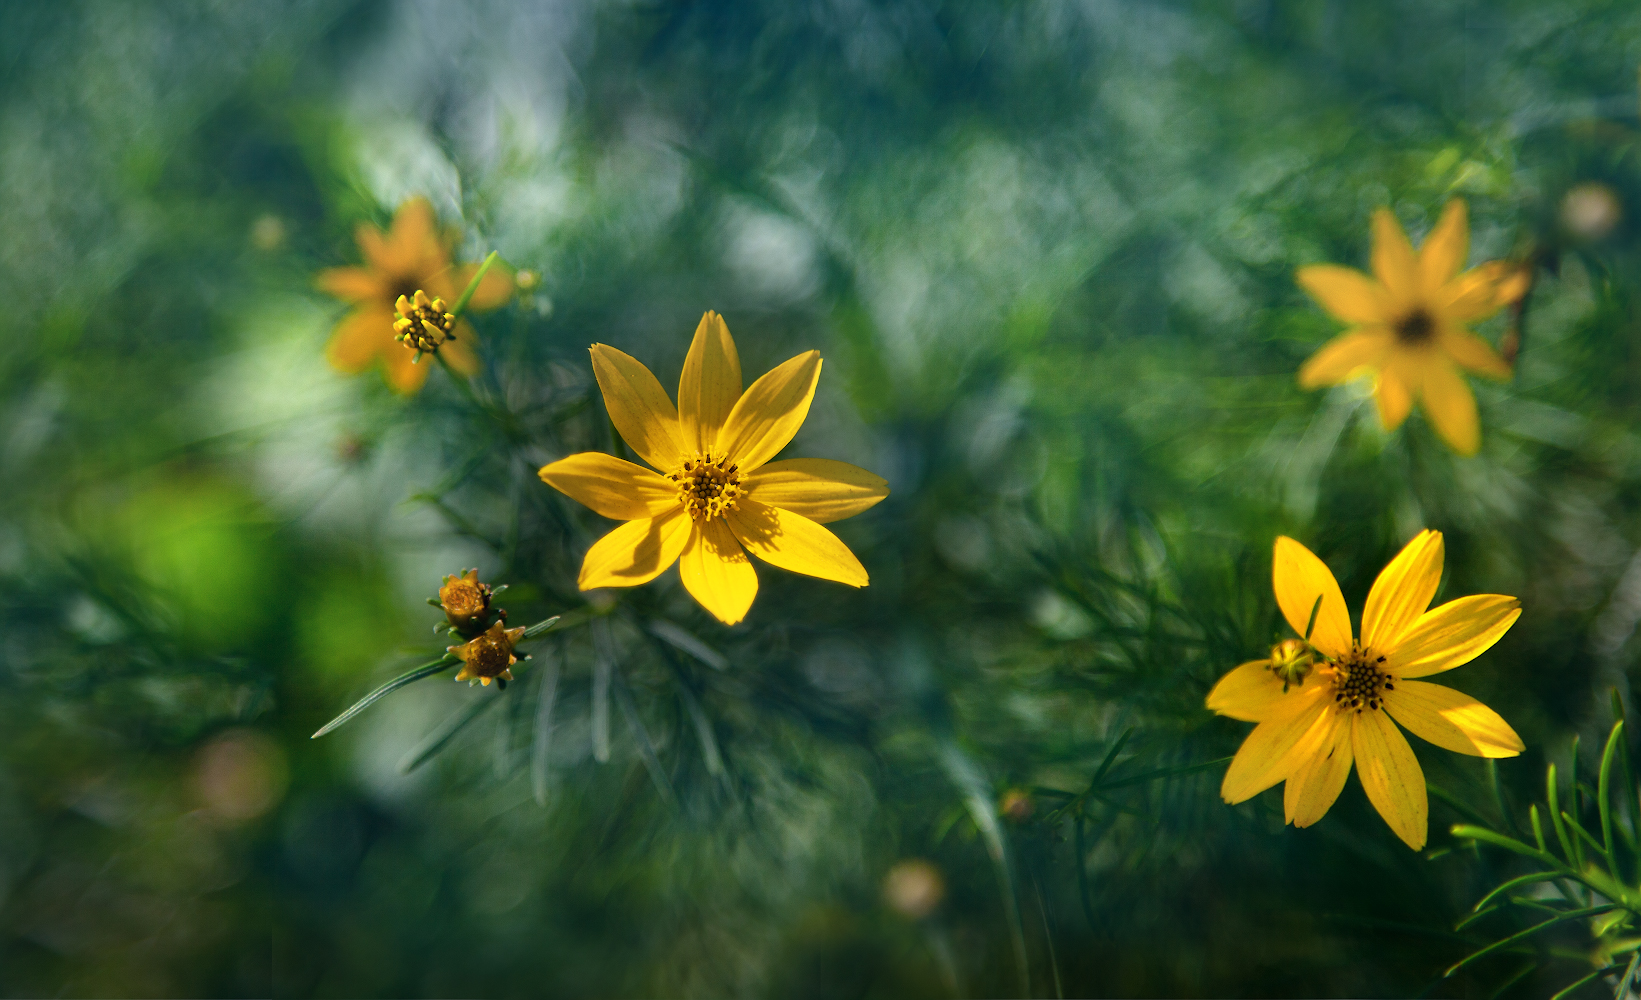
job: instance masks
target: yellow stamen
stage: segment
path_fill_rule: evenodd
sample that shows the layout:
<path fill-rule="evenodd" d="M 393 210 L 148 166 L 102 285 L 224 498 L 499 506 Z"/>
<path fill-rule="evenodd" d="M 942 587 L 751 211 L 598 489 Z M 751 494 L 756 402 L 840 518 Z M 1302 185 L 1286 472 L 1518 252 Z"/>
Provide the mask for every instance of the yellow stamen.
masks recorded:
<path fill-rule="evenodd" d="M 399 296 L 395 304 L 398 317 L 394 322 L 395 338 L 409 349 L 422 353 L 435 353 L 446 341 L 455 339 L 454 330 L 456 317 L 447 310 L 447 305 L 442 298 L 430 298 L 419 288 L 412 297 Z"/>
<path fill-rule="evenodd" d="M 737 465 L 729 462 L 726 456 L 698 452 L 683 461 L 667 478 L 677 484 L 679 502 L 684 506 L 694 521 L 709 520 L 735 508 L 742 491 L 742 481 Z"/>

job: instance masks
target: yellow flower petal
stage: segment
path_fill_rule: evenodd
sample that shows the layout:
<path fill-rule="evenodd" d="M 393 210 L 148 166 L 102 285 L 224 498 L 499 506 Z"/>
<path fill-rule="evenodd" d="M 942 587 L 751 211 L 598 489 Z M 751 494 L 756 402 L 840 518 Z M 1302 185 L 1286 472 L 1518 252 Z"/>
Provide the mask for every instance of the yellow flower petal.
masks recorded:
<path fill-rule="evenodd" d="M 1447 355 L 1460 365 L 1471 371 L 1497 378 L 1506 379 L 1512 375 L 1512 368 L 1487 342 L 1455 323 L 1447 322 L 1439 327 L 1438 344 Z"/>
<path fill-rule="evenodd" d="M 1346 332 L 1325 344 L 1303 364 L 1299 372 L 1299 381 L 1302 387 L 1309 389 L 1346 381 L 1356 376 L 1382 367 L 1390 353 L 1394 342 L 1392 333 L 1384 327 L 1363 327 Z"/>
<path fill-rule="evenodd" d="M 1393 300 L 1391 309 L 1398 311 L 1417 300 L 1420 292 L 1418 263 L 1404 230 L 1389 208 L 1378 208 L 1374 214 L 1372 224 L 1373 237 L 1372 266 L 1373 273 L 1388 290 Z"/>
<path fill-rule="evenodd" d="M 1439 220 L 1422 245 L 1418 254 L 1422 288 L 1427 297 L 1435 295 L 1460 272 L 1469 255 L 1469 233 L 1466 203 L 1461 199 L 1452 199 L 1446 205 Z"/>
<path fill-rule="evenodd" d="M 1531 283 L 1532 272 L 1522 266 L 1506 261 L 1489 261 L 1461 274 L 1446 285 L 1433 297 L 1433 304 L 1443 317 L 1453 322 L 1469 322 L 1485 319 L 1523 295 Z"/>
<path fill-rule="evenodd" d="M 362 371 L 388 349 L 404 351 L 402 346 L 393 340 L 393 314 L 391 310 L 375 304 L 366 304 L 352 311 L 338 324 L 326 348 L 327 359 L 334 368 L 345 373 L 352 374 Z"/>
<path fill-rule="evenodd" d="M 1427 529 L 1418 535 L 1381 571 L 1370 592 L 1363 612 L 1361 633 L 1363 647 L 1381 652 L 1393 648 L 1397 640 L 1427 609 L 1441 578 L 1444 550 L 1441 533 Z"/>
<path fill-rule="evenodd" d="M 1495 712 L 1470 696 L 1445 686 L 1412 680 L 1397 680 L 1393 689 L 1385 692 L 1384 705 L 1396 722 L 1426 741 L 1455 752 L 1489 758 L 1514 757 L 1524 750 L 1524 744 L 1511 727 Z"/>
<path fill-rule="evenodd" d="M 793 358 L 762 376 L 741 397 L 730 413 L 719 435 L 717 449 L 738 464 L 742 475 L 752 472 L 772 458 L 793 438 L 807 415 L 823 361 L 817 351 L 808 351 Z"/>
<path fill-rule="evenodd" d="M 1352 765 L 1352 725 L 1345 717 L 1335 716 L 1332 727 L 1332 746 L 1322 746 L 1313 758 L 1288 779 L 1284 791 L 1284 808 L 1286 821 L 1299 828 L 1309 827 L 1322 818 L 1336 801 L 1344 786 Z"/>
<path fill-rule="evenodd" d="M 1375 709 L 1352 714 L 1352 747 L 1359 776 L 1370 801 L 1396 834 L 1414 850 L 1422 849 L 1426 841 L 1428 803 L 1425 781 L 1419 764 L 1405 738 L 1386 714 Z"/>
<path fill-rule="evenodd" d="M 1332 265 L 1317 265 L 1300 268 L 1296 274 L 1296 282 L 1333 316 L 1349 324 L 1371 324 L 1388 322 L 1393 319 L 1387 307 L 1385 289 L 1371 277 L 1355 269 Z"/>
<path fill-rule="evenodd" d="M 770 564 L 795 572 L 838 582 L 858 588 L 869 584 L 867 572 L 847 546 L 826 528 L 796 513 L 744 498 L 736 507 L 725 515 L 736 537 L 747 550 Z"/>
<path fill-rule="evenodd" d="M 747 494 L 761 502 L 786 509 L 818 523 L 829 523 L 853 516 L 873 506 L 889 494 L 886 480 L 848 463 L 821 459 L 793 459 L 767 464 L 746 478 L 742 486 Z"/>
<path fill-rule="evenodd" d="M 1384 669 L 1398 680 L 1432 675 L 1467 663 L 1495 644 L 1521 614 L 1520 602 L 1516 598 L 1502 595 L 1473 595 L 1451 601 L 1426 612 L 1411 626 L 1389 653 Z"/>
<path fill-rule="evenodd" d="M 756 575 L 748 558 L 722 518 L 715 518 L 695 523 L 680 561 L 681 578 L 687 590 L 711 613 L 726 625 L 734 625 L 744 618 L 756 595 L 758 587 Z"/>
<path fill-rule="evenodd" d="M 1314 625 L 1308 638 L 1317 649 L 1332 657 L 1342 656 L 1352 648 L 1352 631 L 1349 615 L 1337 582 L 1325 564 L 1301 543 L 1285 536 L 1279 536 L 1275 543 L 1273 559 L 1273 582 L 1276 598 L 1285 618 L 1299 636 L 1306 637 L 1306 630 L 1313 608 L 1317 608 Z M 1317 609 L 1318 596 L 1322 602 Z"/>
<path fill-rule="evenodd" d="M 425 356 L 418 362 L 414 352 L 397 343 L 389 340 L 389 346 L 383 348 L 384 375 L 390 387 L 402 395 L 412 395 L 420 390 L 437 362 Z"/>
<path fill-rule="evenodd" d="M 345 301 L 354 302 L 377 301 L 385 298 L 387 291 L 385 284 L 377 274 L 365 269 L 354 267 L 337 267 L 321 271 L 316 279 L 317 286 L 326 293 Z"/>
<path fill-rule="evenodd" d="M 465 320 L 459 320 L 455 329 L 457 339 L 450 340 L 440 347 L 439 354 L 451 368 L 470 377 L 477 374 L 481 367 L 475 350 L 477 343 L 476 333 Z M 406 350 L 402 345 L 396 343 L 395 348 L 402 352 Z M 428 359 L 424 358 L 423 364 L 428 363 Z"/>
<path fill-rule="evenodd" d="M 1382 424 L 1386 431 L 1393 431 L 1403 423 L 1411 410 L 1413 402 L 1413 387 L 1416 383 L 1412 379 L 1418 374 L 1405 361 L 1403 357 L 1393 354 L 1376 381 L 1374 390 L 1375 400 Z"/>
<path fill-rule="evenodd" d="M 702 316 L 682 370 L 678 392 L 678 408 L 682 437 L 689 448 L 703 452 L 715 451 L 719 432 L 742 393 L 742 375 L 737 350 L 724 321 L 716 312 L 708 311 Z"/>
<path fill-rule="evenodd" d="M 595 543 L 586 554 L 577 585 L 583 590 L 605 587 L 635 586 L 651 581 L 678 560 L 690 537 L 691 521 L 680 506 L 670 512 L 654 519 L 631 520 L 619 526 Z"/>
<path fill-rule="evenodd" d="M 1218 714 L 1248 722 L 1259 722 L 1266 718 L 1284 696 L 1283 683 L 1269 668 L 1270 659 L 1245 662 L 1224 675 L 1210 691 L 1206 699 L 1206 707 Z"/>
<path fill-rule="evenodd" d="M 1246 800 L 1285 779 L 1331 738 L 1332 704 L 1322 687 L 1318 685 L 1290 694 L 1248 736 L 1233 759 L 1222 783 L 1221 794 L 1226 802 L 1233 804 Z"/>
<path fill-rule="evenodd" d="M 588 452 L 572 455 L 544 467 L 538 472 L 543 481 L 603 516 L 619 520 L 652 518 L 680 505 L 676 488 L 663 477 L 638 465 L 601 453 Z"/>
<path fill-rule="evenodd" d="M 1454 450 L 1463 455 L 1473 455 L 1479 450 L 1480 436 L 1479 421 L 1473 393 L 1454 365 L 1443 357 L 1431 359 L 1424 367 L 1421 400 L 1431 423 L 1439 434 Z"/>
<path fill-rule="evenodd" d="M 601 389 L 610 418 L 622 438 L 637 455 L 662 472 L 670 472 L 686 455 L 676 409 L 654 376 L 644 365 L 625 353 L 606 345 L 594 344 L 590 351 L 596 379 Z"/>

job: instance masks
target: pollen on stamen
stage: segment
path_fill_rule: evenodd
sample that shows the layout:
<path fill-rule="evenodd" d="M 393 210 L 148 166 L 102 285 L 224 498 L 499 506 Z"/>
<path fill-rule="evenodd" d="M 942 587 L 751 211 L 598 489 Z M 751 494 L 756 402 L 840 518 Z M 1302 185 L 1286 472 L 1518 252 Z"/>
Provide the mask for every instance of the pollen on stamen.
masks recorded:
<path fill-rule="evenodd" d="M 679 501 L 696 521 L 710 520 L 736 508 L 737 502 L 743 493 L 742 480 L 737 464 L 729 461 L 726 456 L 699 452 L 684 460 L 667 478 L 677 485 Z"/>

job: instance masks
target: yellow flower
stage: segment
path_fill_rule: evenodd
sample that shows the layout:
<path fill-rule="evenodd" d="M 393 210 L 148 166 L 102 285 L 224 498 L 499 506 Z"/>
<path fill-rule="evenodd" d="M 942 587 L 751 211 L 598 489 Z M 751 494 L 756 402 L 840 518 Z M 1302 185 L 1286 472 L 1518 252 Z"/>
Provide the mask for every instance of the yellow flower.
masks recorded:
<path fill-rule="evenodd" d="M 468 680 L 470 684 L 475 679 L 486 687 L 494 679 L 499 679 L 502 687 L 514 678 L 509 667 L 518 661 L 513 648 L 526 630 L 524 627 L 506 629 L 502 622 L 497 621 L 485 632 L 464 644 L 446 649 L 465 664 L 455 677 L 455 681 Z"/>
<path fill-rule="evenodd" d="M 700 322 L 683 367 L 676 408 L 652 373 L 637 360 L 607 345 L 592 345 L 592 363 L 611 420 L 629 448 L 658 472 L 600 453 L 578 453 L 540 469 L 543 481 L 604 516 L 628 522 L 601 538 L 587 553 L 578 580 L 581 589 L 642 585 L 677 562 L 684 587 L 709 611 L 727 625 L 743 620 L 759 587 L 746 551 L 777 567 L 858 587 L 867 586 L 868 575 L 849 548 L 821 524 L 860 514 L 889 494 L 885 480 L 852 465 L 817 458 L 769 462 L 793 437 L 807 415 L 822 364 L 818 351 L 807 351 L 765 374 L 743 393 L 740 359 L 721 316 L 708 310 Z"/>
<path fill-rule="evenodd" d="M 426 295 L 456 301 L 478 268 L 476 264 L 452 266 L 449 253 L 455 236 L 438 232 L 433 206 L 423 197 L 406 201 L 396 212 L 388 234 L 369 224 L 360 224 L 355 234 L 367 266 L 330 268 L 318 274 L 319 288 L 354 305 L 337 326 L 326 350 L 329 361 L 336 369 L 351 374 L 363 371 L 381 358 L 387 383 L 399 393 L 412 394 L 422 388 L 432 364 L 413 364 L 415 349 L 396 341 L 395 306 L 401 296 L 412 297 L 425 290 Z M 458 320 L 452 339 L 439 352 L 456 371 L 473 375 L 478 369 L 471 326 Z M 504 303 L 512 291 L 512 278 L 495 266 L 486 275 L 467 306 L 468 310 L 488 309 Z"/>
<path fill-rule="evenodd" d="M 1494 711 L 1454 689 L 1417 680 L 1462 665 L 1491 647 L 1521 615 L 1518 599 L 1500 595 L 1470 595 L 1426 611 L 1442 575 L 1443 544 L 1440 532 L 1426 530 L 1409 542 L 1376 579 L 1364 607 L 1360 640 L 1355 639 L 1339 586 L 1325 564 L 1299 542 L 1282 536 L 1276 540 L 1273 573 L 1275 596 L 1288 623 L 1303 636 L 1315 613 L 1308 640 L 1318 657 L 1312 670 L 1288 683 L 1272 659 L 1242 664 L 1224 676 L 1207 696 L 1207 707 L 1220 714 L 1259 723 L 1236 754 L 1221 787 L 1228 803 L 1239 803 L 1285 780 L 1286 821 L 1303 828 L 1317 822 L 1337 799 L 1354 760 L 1370 801 L 1402 840 L 1416 850 L 1426 842 L 1427 800 L 1423 773 L 1407 741 L 1392 720 L 1429 742 L 1456 752 L 1491 758 L 1511 757 L 1525 748 L 1516 733 Z"/>
<path fill-rule="evenodd" d="M 1331 314 L 1353 327 L 1324 346 L 1300 368 L 1299 381 L 1306 389 L 1340 383 L 1363 374 L 1376 374 L 1374 393 L 1384 427 L 1392 431 L 1404 421 L 1418 397 L 1437 432 L 1457 451 L 1468 456 L 1478 451 L 1480 435 L 1474 397 L 1458 368 L 1499 378 L 1509 378 L 1512 367 L 1464 325 L 1487 317 L 1524 294 L 1531 275 L 1524 269 L 1500 260 L 1460 273 L 1470 250 L 1465 202 L 1456 199 L 1447 204 L 1438 223 L 1416 255 L 1399 223 L 1387 208 L 1377 209 L 1373 220 L 1372 277 L 1354 269 L 1330 265 L 1303 267 L 1297 273 L 1297 282 Z"/>

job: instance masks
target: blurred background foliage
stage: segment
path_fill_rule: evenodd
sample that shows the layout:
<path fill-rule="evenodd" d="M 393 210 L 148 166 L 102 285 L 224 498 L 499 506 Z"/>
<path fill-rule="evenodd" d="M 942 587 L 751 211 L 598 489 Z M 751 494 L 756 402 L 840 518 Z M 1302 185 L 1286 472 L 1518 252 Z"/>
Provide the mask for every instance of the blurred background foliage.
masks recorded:
<path fill-rule="evenodd" d="M 1233 810 L 1217 798 L 1222 764 L 1249 729 L 1201 707 L 1212 680 L 1280 637 L 1268 573 L 1273 535 L 1294 534 L 1327 560 L 1358 609 L 1378 568 L 1422 526 L 1447 535 L 1446 596 L 1520 594 L 1527 611 L 1503 643 L 1452 680 L 1505 715 L 1530 748 L 1496 769 L 1511 808 L 1541 794 L 1544 764 L 1602 746 L 1612 688 L 1629 701 L 1641 607 L 1641 330 L 1640 10 L 1612 2 L 1051 1 L 1027 4 L 781 0 L 735 3 L 300 2 L 265 6 L 199 1 L 153 6 L 77 2 L 0 6 L 0 293 L 10 321 L 0 352 L 0 984 L 5 995 L 1542 996 L 1592 970 L 1593 937 L 1577 924 L 1441 978 L 1457 958 L 1531 921 L 1508 913 L 1453 930 L 1511 860 L 1458 846 L 1446 830 L 1475 811 L 1498 819 L 1481 761 L 1420 751 L 1433 792 L 1430 848 L 1408 852 L 1373 813 L 1354 778 L 1329 817 L 1305 832 L 1282 827 L 1279 790 Z M 639 356 L 670 388 L 701 312 L 722 311 L 752 375 L 812 346 L 827 358 L 814 411 L 790 453 L 852 461 L 888 478 L 893 496 L 837 529 L 873 575 L 862 592 L 768 570 L 748 621 L 724 629 L 685 596 L 675 577 L 589 603 L 573 586 L 582 551 L 609 524 L 541 485 L 534 470 L 571 451 L 613 446 L 584 350 L 600 340 Z M 1514 256 L 1537 268 L 1530 299 L 1481 331 L 1520 346 L 1514 381 L 1479 384 L 1483 452 L 1457 459 L 1418 416 L 1386 435 L 1361 384 L 1305 394 L 1293 372 L 1337 327 L 1293 285 L 1297 265 L 1366 262 L 1370 211 L 1388 203 L 1418 239 L 1451 196 L 1469 200 L 1475 260 Z M 492 249 L 542 280 L 476 321 L 487 365 L 469 399 L 440 371 L 414 399 L 328 369 L 322 348 L 345 307 L 314 290 L 316 271 L 359 261 L 352 232 L 416 194 L 430 197 L 470 262 Z M 504 584 L 513 625 L 566 615 L 505 693 L 433 680 L 405 688 L 323 741 L 306 737 L 359 694 L 443 649 L 424 599 L 467 565 Z M 423 766 L 405 771 L 454 720 L 471 720 Z"/>

